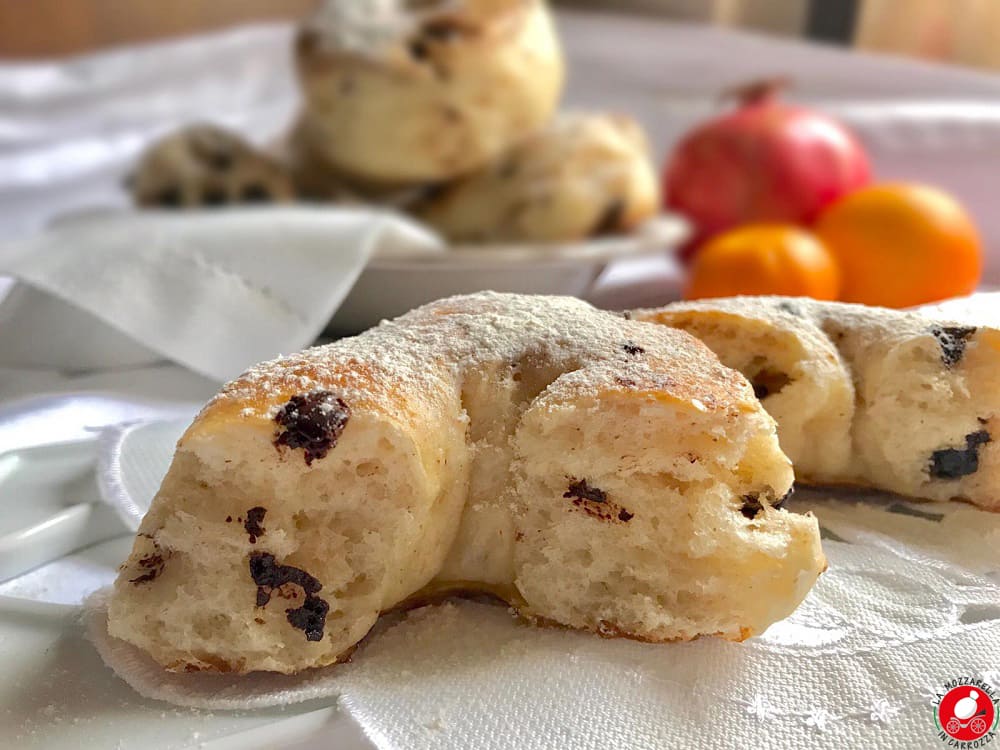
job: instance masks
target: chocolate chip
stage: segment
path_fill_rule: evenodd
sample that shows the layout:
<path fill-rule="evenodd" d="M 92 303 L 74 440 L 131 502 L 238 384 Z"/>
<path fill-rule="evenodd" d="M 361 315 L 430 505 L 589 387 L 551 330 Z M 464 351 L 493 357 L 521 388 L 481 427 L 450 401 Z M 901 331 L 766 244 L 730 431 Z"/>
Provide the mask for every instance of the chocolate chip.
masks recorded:
<path fill-rule="evenodd" d="M 959 362 L 962 358 L 969 338 L 977 331 L 977 327 L 961 326 L 945 327 L 935 326 L 930 329 L 930 333 L 936 338 L 941 349 L 941 360 L 945 367 L 951 368 Z"/>
<path fill-rule="evenodd" d="M 755 395 L 758 399 L 763 399 L 770 395 L 773 395 L 781 391 L 792 380 L 784 372 L 765 369 L 760 371 L 750 379 Z"/>
<path fill-rule="evenodd" d="M 240 201 L 248 203 L 266 203 L 273 201 L 273 196 L 267 186 L 261 183 L 251 183 L 242 187 L 240 193 Z"/>
<path fill-rule="evenodd" d="M 585 478 L 582 480 L 574 480 L 570 483 L 567 491 L 563 495 L 564 498 L 574 498 L 599 503 L 603 503 L 607 502 L 607 495 L 603 490 L 590 486 Z"/>
<path fill-rule="evenodd" d="M 291 626 L 304 631 L 307 641 L 318 641 L 322 640 L 325 622 L 329 609 L 329 604 L 324 600 L 318 597 L 308 595 L 300 607 L 286 610 L 286 617 Z"/>
<path fill-rule="evenodd" d="M 313 460 L 324 458 L 331 449 L 335 447 L 350 417 L 350 409 L 344 401 L 327 391 L 315 391 L 307 394 L 294 396 L 283 406 L 273 420 L 284 429 L 277 434 L 274 440 L 275 447 L 286 446 L 292 449 L 303 448 L 306 464 L 310 466 Z"/>
<path fill-rule="evenodd" d="M 410 41 L 408 45 L 408 49 L 411 56 L 414 59 L 422 62 L 427 60 L 430 56 L 429 48 L 427 44 L 424 40 L 418 38 Z"/>
<path fill-rule="evenodd" d="M 146 571 L 135 578 L 129 580 L 130 583 L 136 584 L 150 582 L 159 576 L 163 571 L 165 564 L 165 559 L 162 553 L 158 551 L 140 558 L 137 562 L 137 565 Z M 158 549 L 154 542 L 154 547 Z"/>
<path fill-rule="evenodd" d="M 231 515 L 230 515 L 225 518 L 226 523 L 231 523 L 232 521 L 233 520 Z"/>
<path fill-rule="evenodd" d="M 622 346 L 623 350 L 628 354 L 633 356 L 637 356 L 641 354 L 645 353 L 645 349 L 630 340 L 625 342 Z"/>
<path fill-rule="evenodd" d="M 620 199 L 613 199 L 605 208 L 588 234 L 596 237 L 615 233 L 621 230 L 621 221 L 623 217 L 625 209 L 625 203 Z"/>
<path fill-rule="evenodd" d="M 223 205 L 227 203 L 227 196 L 225 191 L 220 188 L 206 188 L 201 197 L 201 203 L 206 206 L 215 207 Z"/>
<path fill-rule="evenodd" d="M 179 187 L 175 186 L 171 186 L 163 189 L 158 193 L 155 199 L 155 203 L 160 206 L 170 208 L 176 208 L 182 206 L 182 193 Z"/>
<path fill-rule="evenodd" d="M 966 447 L 962 449 L 949 448 L 933 451 L 928 470 L 931 476 L 937 479 L 950 480 L 973 474 L 979 470 L 979 447 L 992 441 L 990 434 L 983 429 L 969 434 L 965 436 Z"/>
<path fill-rule="evenodd" d="M 322 589 L 322 583 L 302 569 L 277 563 L 273 554 L 262 552 L 251 553 L 249 561 L 250 575 L 258 587 L 256 597 L 256 606 L 262 607 L 268 604 L 274 591 L 287 584 L 294 584 L 301 587 L 306 596 L 301 607 L 286 609 L 286 618 L 293 627 L 304 631 L 307 641 L 318 641 L 322 639 L 325 622 L 329 607 L 327 602 L 314 594 Z"/>
<path fill-rule="evenodd" d="M 235 162 L 234 145 L 239 139 L 223 130 L 209 126 L 191 131 L 188 142 L 190 150 L 194 157 L 215 171 L 224 172 L 232 168 Z"/>
<path fill-rule="evenodd" d="M 780 508 L 783 503 L 790 498 L 793 493 L 794 488 L 789 489 L 779 500 L 775 501 L 775 493 L 774 489 L 767 486 L 764 490 L 749 493 L 742 496 L 742 505 L 740 509 L 741 513 L 747 518 L 753 520 L 763 510 L 768 507 L 776 508 Z"/>
<path fill-rule="evenodd" d="M 265 533 L 265 529 L 260 525 L 267 511 L 264 507 L 258 506 L 248 510 L 244 527 L 248 535 L 251 544 L 255 544 L 258 538 Z"/>
<path fill-rule="evenodd" d="M 256 597 L 256 606 L 261 607 L 265 606 L 269 603 L 271 596 L 271 592 L 263 587 L 258 587 Z"/>
<path fill-rule="evenodd" d="M 747 519 L 754 519 L 764 507 L 760 500 L 758 493 L 751 493 L 742 496 L 743 503 L 741 508 L 741 512 Z"/>
<path fill-rule="evenodd" d="M 249 566 L 251 577 L 258 586 L 268 589 L 275 589 L 287 583 L 293 583 L 300 586 L 306 594 L 317 592 L 322 589 L 321 583 L 315 578 L 303 570 L 290 566 L 279 564 L 273 554 L 265 552 L 255 552 L 250 555 Z"/>
<path fill-rule="evenodd" d="M 208 161 L 213 168 L 218 171 L 227 171 L 232 168 L 235 160 L 232 154 L 220 152 L 217 152 L 210 155 Z"/>
<path fill-rule="evenodd" d="M 574 506 L 589 516 L 600 520 L 614 522 L 614 521 L 629 522 L 635 515 L 611 500 L 606 492 L 598 488 L 590 486 L 586 479 L 580 480 L 574 479 L 570 482 L 567 492 L 563 493 L 564 498 L 571 499 Z"/>

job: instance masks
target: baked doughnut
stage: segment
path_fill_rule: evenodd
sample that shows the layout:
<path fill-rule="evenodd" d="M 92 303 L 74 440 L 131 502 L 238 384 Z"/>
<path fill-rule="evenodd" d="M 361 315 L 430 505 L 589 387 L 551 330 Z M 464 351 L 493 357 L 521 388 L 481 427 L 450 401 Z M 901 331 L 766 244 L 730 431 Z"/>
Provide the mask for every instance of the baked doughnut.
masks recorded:
<path fill-rule="evenodd" d="M 824 567 L 816 519 L 779 508 L 792 483 L 791 465 L 779 448 L 774 425 L 741 375 L 722 366 L 706 347 L 681 331 L 626 320 L 571 298 L 483 294 L 437 301 L 358 336 L 257 366 L 229 384 L 206 406 L 178 443 L 176 455 L 115 584 L 109 607 L 109 633 L 141 647 L 168 670 L 273 671 L 289 673 L 342 660 L 382 613 L 434 591 L 483 590 L 499 595 L 529 619 L 656 642 L 712 634 L 743 640 L 793 611 Z"/>
<path fill-rule="evenodd" d="M 545 0 L 448 0 L 361 2 L 357 0 L 326 0 L 300 32 L 295 53 L 305 100 L 302 131 L 313 152 L 331 168 L 353 180 L 392 184 L 443 181 L 479 168 L 547 121 L 555 110 L 563 82 L 563 61 Z"/>
<path fill-rule="evenodd" d="M 669 305 L 661 309 L 635 311 L 631 316 L 680 328 L 700 338 L 729 366 L 741 371 L 753 384 L 764 406 L 778 422 L 781 446 L 793 461 L 798 480 L 817 483 L 863 485 L 930 500 L 964 499 L 990 510 L 1000 511 L 1000 414 L 1000 329 L 930 321 L 919 314 L 858 305 L 776 297 L 740 297 Z"/>
<path fill-rule="evenodd" d="M 293 200 L 294 191 L 288 170 L 276 160 L 257 150 L 236 134 L 213 125 L 201 124 L 186 127 L 154 143 L 143 155 L 137 168 L 128 181 L 135 202 L 142 206 L 169 208 L 286 201 Z"/>
<path fill-rule="evenodd" d="M 592 236 L 626 232 L 656 213 L 659 205 L 658 184 L 642 128 L 631 118 L 605 114 L 576 114 L 559 116 L 551 125 L 512 148 L 495 163 L 439 191 L 416 208 L 416 215 L 454 242 L 498 241 L 550 241 L 577 240 Z"/>

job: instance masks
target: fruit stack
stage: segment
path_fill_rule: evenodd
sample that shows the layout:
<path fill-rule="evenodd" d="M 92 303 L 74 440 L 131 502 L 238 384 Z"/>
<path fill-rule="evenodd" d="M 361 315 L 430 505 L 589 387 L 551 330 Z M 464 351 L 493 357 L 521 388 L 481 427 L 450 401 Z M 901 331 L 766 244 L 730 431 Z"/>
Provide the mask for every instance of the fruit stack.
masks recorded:
<path fill-rule="evenodd" d="M 666 206 L 689 217 L 697 230 L 682 255 L 691 267 L 685 297 L 698 298 L 754 294 L 803 296 L 900 308 L 971 293 L 980 282 L 983 254 L 975 225 L 957 201 L 940 190 L 923 184 L 872 181 L 869 160 L 860 143 L 843 125 L 822 113 L 786 104 L 777 97 L 782 81 L 766 81 L 737 89 L 738 105 L 734 110 L 700 126 L 684 137 L 664 168 L 664 197 Z"/>

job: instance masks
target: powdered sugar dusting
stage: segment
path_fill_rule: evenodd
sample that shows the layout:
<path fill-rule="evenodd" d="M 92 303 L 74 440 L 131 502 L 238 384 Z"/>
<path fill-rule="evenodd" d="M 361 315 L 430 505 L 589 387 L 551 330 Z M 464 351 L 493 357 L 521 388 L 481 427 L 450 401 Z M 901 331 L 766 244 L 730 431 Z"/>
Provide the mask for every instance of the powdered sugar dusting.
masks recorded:
<path fill-rule="evenodd" d="M 225 387 L 210 405 L 238 401 L 241 412 L 270 417 L 291 394 L 321 389 L 332 390 L 353 407 L 366 405 L 388 416 L 414 415 L 432 402 L 455 397 L 468 372 L 485 367 L 533 362 L 574 374 L 564 385 L 584 394 L 602 389 L 667 391 L 690 403 L 695 398 L 709 411 L 728 409 L 735 401 L 753 401 L 743 377 L 722 367 L 704 345 L 685 333 L 662 326 L 626 320 L 574 298 L 483 293 L 440 300 L 353 337 L 259 364 Z M 623 346 L 629 341 L 645 350 L 641 356 L 629 355 Z"/>
<path fill-rule="evenodd" d="M 452 0 L 442 0 L 414 3 L 409 0 L 325 0 L 305 24 L 305 29 L 315 35 L 322 48 L 364 54 L 378 54 L 388 47 L 411 35 L 428 19 L 455 9 L 460 4 Z"/>

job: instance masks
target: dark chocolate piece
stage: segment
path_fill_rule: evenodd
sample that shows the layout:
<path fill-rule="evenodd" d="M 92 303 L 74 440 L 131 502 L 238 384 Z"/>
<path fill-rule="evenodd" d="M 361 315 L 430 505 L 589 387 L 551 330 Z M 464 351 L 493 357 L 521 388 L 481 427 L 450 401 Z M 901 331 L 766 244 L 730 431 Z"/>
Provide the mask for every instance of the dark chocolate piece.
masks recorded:
<path fill-rule="evenodd" d="M 329 609 L 329 604 L 323 599 L 313 596 L 308 596 L 300 607 L 286 610 L 286 616 L 289 623 L 294 627 L 303 631 L 308 641 L 318 641 L 322 640 L 325 622 Z"/>
<path fill-rule="evenodd" d="M 327 391 L 316 391 L 303 395 L 293 396 L 281 409 L 275 417 L 275 422 L 285 429 L 276 435 L 274 442 L 276 447 L 285 446 L 292 449 L 303 448 L 306 464 L 310 466 L 313 460 L 324 458 L 331 449 L 335 447 L 350 417 L 350 409 L 344 401 Z"/>
<path fill-rule="evenodd" d="M 607 494 L 599 488 L 591 487 L 586 480 L 582 480 L 575 480 L 570 483 L 567 492 L 564 493 L 563 498 L 575 498 L 600 503 L 607 502 Z"/>
<path fill-rule="evenodd" d="M 625 342 L 622 346 L 623 350 L 628 354 L 633 356 L 637 356 L 641 354 L 645 353 L 645 349 L 630 340 Z"/>
<path fill-rule="evenodd" d="M 267 186 L 261 183 L 251 183 L 242 187 L 240 193 L 240 201 L 247 203 L 267 203 L 273 201 L 273 196 Z"/>
<path fill-rule="evenodd" d="M 775 501 L 775 492 L 773 488 L 767 487 L 763 490 L 749 493 L 742 496 L 743 503 L 740 509 L 741 513 L 747 518 L 753 520 L 763 510 L 768 507 L 776 509 L 781 507 L 792 495 L 794 491 L 794 486 L 779 499 Z"/>
<path fill-rule="evenodd" d="M 422 62 L 428 60 L 430 53 L 427 43 L 423 39 L 417 38 L 410 41 L 408 45 L 408 49 L 411 56 L 414 59 Z"/>
<path fill-rule="evenodd" d="M 754 519 L 764 507 L 760 500 L 759 493 L 750 493 L 742 496 L 743 503 L 741 509 L 741 513 L 748 519 Z"/>
<path fill-rule="evenodd" d="M 233 155 L 227 151 L 211 151 L 205 155 L 205 160 L 215 170 L 219 172 L 227 172 L 233 165 Z"/>
<path fill-rule="evenodd" d="M 973 474 L 979 469 L 979 450 L 980 446 L 991 442 L 992 438 L 986 430 L 979 430 L 965 436 L 966 445 L 964 449 L 948 448 L 934 451 L 931 456 L 928 470 L 932 478 L 950 480 Z"/>
<path fill-rule="evenodd" d="M 255 544 L 258 538 L 265 533 L 265 529 L 260 525 L 264 518 L 267 511 L 264 507 L 258 506 L 248 510 L 246 516 L 244 527 L 249 537 L 251 544 Z"/>
<path fill-rule="evenodd" d="M 256 606 L 263 607 L 269 603 L 274 592 L 285 584 L 295 584 L 302 588 L 306 598 L 300 607 L 285 609 L 287 621 L 297 629 L 303 630 L 308 641 L 318 641 L 322 639 L 326 616 L 329 610 L 329 603 L 314 594 L 322 589 L 322 584 L 315 578 L 303 570 L 278 563 L 273 554 L 262 552 L 251 553 L 249 561 L 250 574 L 257 587 Z"/>
<path fill-rule="evenodd" d="M 201 203 L 206 206 L 214 207 L 221 206 L 227 203 L 227 196 L 225 191 L 220 188 L 213 188 L 206 188 L 202 195 Z"/>
<path fill-rule="evenodd" d="M 629 522 L 635 515 L 609 499 L 607 493 L 599 488 L 590 486 L 587 480 L 572 479 L 567 490 L 563 495 L 564 498 L 571 499 L 574 506 L 593 518 L 605 521 L 612 521 Z"/>
<path fill-rule="evenodd" d="M 764 369 L 755 374 L 750 380 L 756 397 L 762 399 L 779 392 L 792 381 L 789 376 L 782 372 Z"/>
<path fill-rule="evenodd" d="M 130 583 L 136 584 L 148 582 L 152 581 L 162 573 L 165 563 L 165 557 L 159 552 L 155 552 L 142 557 L 137 562 L 138 566 L 146 571 L 135 578 L 129 580 Z M 154 542 L 154 548 L 159 549 Z"/>
<path fill-rule="evenodd" d="M 616 233 L 622 230 L 621 222 L 625 212 L 625 203 L 620 199 L 615 199 L 607 205 L 590 231 L 589 236 L 597 237 Z"/>
<path fill-rule="evenodd" d="M 935 326 L 930 329 L 931 334 L 936 338 L 941 349 L 941 362 L 948 368 L 955 366 L 962 358 L 969 338 L 977 331 L 977 327 L 967 326 L 961 326 L 943 327 Z"/>
<path fill-rule="evenodd" d="M 176 208 L 182 206 L 182 193 L 178 186 L 172 186 L 163 189 L 156 195 L 155 203 L 160 206 L 170 208 Z"/>

